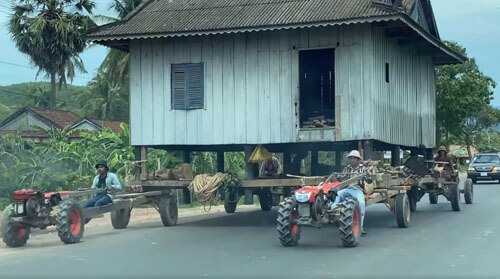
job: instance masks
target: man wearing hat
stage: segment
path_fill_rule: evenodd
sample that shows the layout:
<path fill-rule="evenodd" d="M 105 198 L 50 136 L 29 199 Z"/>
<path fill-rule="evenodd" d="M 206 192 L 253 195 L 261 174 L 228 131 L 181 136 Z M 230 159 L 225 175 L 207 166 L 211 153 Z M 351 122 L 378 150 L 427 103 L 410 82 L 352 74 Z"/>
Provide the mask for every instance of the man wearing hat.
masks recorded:
<path fill-rule="evenodd" d="M 364 229 L 365 203 L 364 191 L 363 186 L 363 182 L 358 184 L 354 184 L 338 192 L 336 197 L 335 202 L 330 203 L 329 208 L 333 209 L 340 203 L 344 201 L 346 198 L 350 197 L 357 200 L 359 205 L 361 216 L 361 235 L 364 236 L 366 235 L 366 231 Z M 357 174 L 368 173 L 367 169 L 363 166 L 362 162 L 362 158 L 359 151 L 354 150 L 349 153 L 348 158 L 350 160 L 350 164 L 344 168 L 343 173 L 345 173 L 347 177 L 351 177 Z M 367 178 L 367 183 L 369 181 L 371 179 Z"/>
<path fill-rule="evenodd" d="M 105 193 L 98 194 L 98 195 L 85 203 L 85 208 L 94 207 L 98 207 L 106 205 L 112 203 L 112 192 L 114 191 L 121 190 L 121 185 L 116 174 L 109 172 L 109 168 L 105 162 L 100 162 L 95 166 L 99 173 L 94 179 L 91 189 L 106 189 Z"/>
<path fill-rule="evenodd" d="M 453 158 L 449 156 L 448 157 L 448 152 L 445 146 L 440 146 L 438 150 L 438 154 L 434 159 L 435 162 L 440 162 L 449 163 L 447 164 L 440 164 L 438 163 L 437 165 L 444 168 L 444 171 L 451 172 L 449 173 L 453 172 L 454 162 Z"/>

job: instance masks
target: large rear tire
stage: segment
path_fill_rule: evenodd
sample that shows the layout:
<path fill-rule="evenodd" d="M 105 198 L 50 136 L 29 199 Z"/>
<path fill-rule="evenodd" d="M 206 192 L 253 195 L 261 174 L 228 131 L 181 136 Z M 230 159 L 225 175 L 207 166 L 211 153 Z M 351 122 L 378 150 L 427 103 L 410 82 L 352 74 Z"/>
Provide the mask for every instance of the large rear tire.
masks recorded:
<path fill-rule="evenodd" d="M 237 199 L 235 194 L 227 192 L 225 192 L 224 197 L 224 208 L 226 213 L 234 213 L 237 207 L 237 205 L 238 199 Z"/>
<path fill-rule="evenodd" d="M 437 204 L 438 202 L 438 197 L 440 197 L 436 194 L 430 193 L 428 194 L 429 196 L 429 200 L 430 204 Z"/>
<path fill-rule="evenodd" d="M 406 228 L 409 226 L 411 214 L 410 205 L 410 203 L 407 195 L 403 193 L 396 195 L 395 200 L 395 211 L 396 221 L 399 228 Z"/>
<path fill-rule="evenodd" d="M 114 229 L 125 229 L 128 225 L 130 220 L 131 212 L 131 208 L 123 208 L 123 209 L 112 211 L 110 215 L 111 217 L 111 222 Z"/>
<path fill-rule="evenodd" d="M 467 179 L 465 182 L 464 189 L 464 199 L 466 204 L 472 204 L 473 202 L 474 191 L 473 188 L 473 182 L 471 179 Z"/>
<path fill-rule="evenodd" d="M 158 207 L 161 219 L 162 222 L 164 226 L 174 226 L 177 224 L 178 216 L 178 210 L 176 201 L 173 196 L 169 195 L 166 195 L 161 197 L 159 204 L 158 202 Z"/>
<path fill-rule="evenodd" d="M 279 239 L 282 245 L 286 247 L 299 245 L 298 244 L 300 238 L 301 228 L 297 223 L 298 217 L 298 212 L 297 203 L 291 198 L 287 198 L 282 202 L 280 203 L 278 212 L 277 223 L 277 228 Z"/>
<path fill-rule="evenodd" d="M 268 188 L 264 188 L 266 189 L 262 189 L 259 193 L 259 197 L 260 205 L 262 211 L 269 211 L 272 209 L 272 205 L 273 199 L 271 190 Z"/>
<path fill-rule="evenodd" d="M 361 233 L 362 229 L 361 224 L 361 212 L 357 201 L 349 199 L 350 200 L 345 201 L 340 211 L 339 227 L 341 239 L 341 241 L 344 247 L 354 247 L 358 246 Z"/>
<path fill-rule="evenodd" d="M 59 206 L 59 211 L 56 216 L 56 225 L 59 237 L 62 242 L 66 244 L 71 244 L 80 242 L 84 232 L 84 222 L 82 209 L 80 205 L 77 201 L 73 200 L 67 200 L 62 202 Z"/>
<path fill-rule="evenodd" d="M 14 210 L 12 205 L 8 205 L 4 210 L 2 218 L 2 221 L 0 225 L 1 234 L 3 241 L 7 246 L 12 248 L 24 246 L 27 242 L 29 238 L 30 234 L 30 228 L 18 223 L 13 222 L 12 217 L 14 214 Z"/>
<path fill-rule="evenodd" d="M 458 183 L 456 184 L 450 185 L 450 199 L 451 206 L 453 211 L 460 211 L 461 209 L 460 202 L 461 196 L 459 187 Z"/>

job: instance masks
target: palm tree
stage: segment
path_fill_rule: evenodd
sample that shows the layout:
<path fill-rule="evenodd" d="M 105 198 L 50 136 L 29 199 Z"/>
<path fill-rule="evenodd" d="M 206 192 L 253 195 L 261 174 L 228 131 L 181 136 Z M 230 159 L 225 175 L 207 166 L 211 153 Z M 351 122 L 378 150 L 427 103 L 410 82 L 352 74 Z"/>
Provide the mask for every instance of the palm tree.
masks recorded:
<path fill-rule="evenodd" d="M 40 72 L 45 72 L 50 77 L 51 83 L 50 106 L 55 109 L 56 104 L 57 78 L 59 82 L 59 87 L 66 83 L 66 78 L 73 80 L 76 67 L 79 71 L 86 72 L 79 54 L 86 48 L 86 36 L 89 29 L 95 26 L 90 16 L 96 4 L 90 0 L 14 0 L 13 13 L 10 17 L 8 29 L 18 49 L 29 56 L 32 63 L 37 66 Z"/>
<path fill-rule="evenodd" d="M 125 121 L 128 117 L 128 111 L 127 107 L 128 103 L 128 90 L 123 89 L 121 86 L 112 81 L 111 74 L 112 73 L 99 71 L 96 76 L 88 85 L 88 89 L 80 94 L 78 98 L 83 110 L 87 112 L 87 116 L 95 118 L 104 119 Z"/>

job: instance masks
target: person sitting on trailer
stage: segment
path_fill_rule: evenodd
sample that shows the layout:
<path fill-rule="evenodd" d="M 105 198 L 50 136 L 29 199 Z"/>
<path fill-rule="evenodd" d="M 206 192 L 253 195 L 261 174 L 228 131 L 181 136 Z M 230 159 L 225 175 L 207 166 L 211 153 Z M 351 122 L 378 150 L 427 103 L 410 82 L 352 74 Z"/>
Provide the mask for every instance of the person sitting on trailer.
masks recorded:
<path fill-rule="evenodd" d="M 273 156 L 272 158 L 265 161 L 261 164 L 259 174 L 260 177 L 275 177 L 281 175 L 281 166 L 279 162 L 278 158 L 277 158 Z"/>
<path fill-rule="evenodd" d="M 363 187 L 363 183 L 361 183 L 352 185 L 338 192 L 335 201 L 329 204 L 330 209 L 335 209 L 339 203 L 343 202 L 347 198 L 352 198 L 357 200 L 360 209 L 361 219 L 361 235 L 364 236 L 366 235 L 366 231 L 364 229 L 365 203 L 364 191 Z M 346 178 L 350 178 L 358 174 L 367 174 L 368 172 L 367 168 L 363 166 L 362 162 L 362 158 L 359 151 L 354 150 L 349 153 L 348 158 L 350 160 L 350 164 L 344 168 L 343 172 Z M 367 179 L 366 179 L 368 183 L 372 183 Z"/>
<path fill-rule="evenodd" d="M 443 170 L 451 174 L 454 170 L 454 162 L 453 158 L 448 155 L 448 152 L 445 146 L 440 146 L 438 150 L 438 154 L 435 158 L 434 156 L 434 161 L 437 162 L 437 166 L 439 167 L 443 167 Z M 442 162 L 441 165 L 439 162 Z M 442 164 L 443 163 L 448 163 L 446 164 Z"/>
<path fill-rule="evenodd" d="M 113 198 L 112 193 L 115 191 L 121 190 L 121 185 L 116 174 L 109 172 L 109 168 L 106 163 L 100 162 L 95 166 L 99 173 L 94 179 L 91 189 L 106 189 L 106 192 L 101 193 L 97 195 L 93 198 L 89 200 L 85 203 L 85 208 L 98 207 L 106 205 L 112 203 Z"/>

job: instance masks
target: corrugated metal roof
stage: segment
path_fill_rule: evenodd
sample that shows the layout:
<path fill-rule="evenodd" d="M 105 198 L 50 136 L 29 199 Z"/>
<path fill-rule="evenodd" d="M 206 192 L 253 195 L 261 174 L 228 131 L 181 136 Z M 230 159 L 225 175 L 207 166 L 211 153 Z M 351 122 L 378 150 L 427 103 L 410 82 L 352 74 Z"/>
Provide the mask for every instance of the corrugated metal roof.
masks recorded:
<path fill-rule="evenodd" d="M 401 14 L 405 11 L 398 9 L 393 9 L 389 6 L 385 7 L 379 4 L 374 4 L 372 0 L 151 0 L 121 22 L 100 27 L 91 35 L 91 39 L 96 40 L 103 38 L 111 39 L 115 37 L 136 37 L 163 34 L 193 33 L 208 31 L 249 29 L 264 29 L 269 27 L 327 23 L 352 20 L 357 20 L 361 21 L 372 18 L 381 18 Z M 403 6 L 407 8 L 409 3 L 416 0 L 405 0 Z"/>

